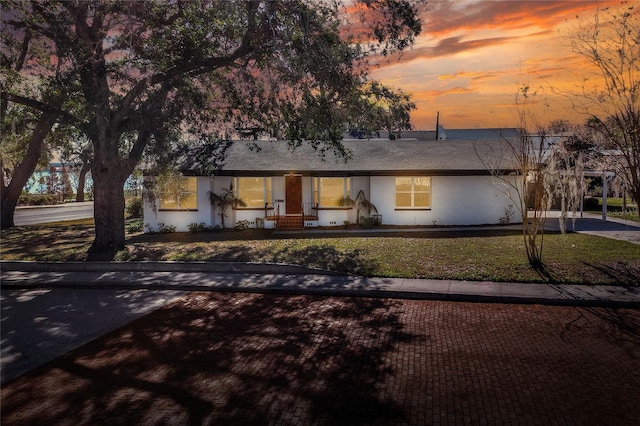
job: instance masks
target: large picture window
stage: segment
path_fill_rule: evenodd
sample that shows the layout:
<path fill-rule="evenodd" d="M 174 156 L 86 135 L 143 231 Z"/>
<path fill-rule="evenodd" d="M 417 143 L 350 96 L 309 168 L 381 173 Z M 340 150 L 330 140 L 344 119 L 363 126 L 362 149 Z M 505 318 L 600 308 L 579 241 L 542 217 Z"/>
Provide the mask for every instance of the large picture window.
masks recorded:
<path fill-rule="evenodd" d="M 264 208 L 266 203 L 270 203 L 272 198 L 272 179 L 267 177 L 237 177 L 235 180 L 236 197 L 242 200 L 245 204 L 245 208 Z"/>
<path fill-rule="evenodd" d="M 401 209 L 427 209 L 431 207 L 431 177 L 397 177 L 395 182 L 396 190 L 396 208 Z"/>
<path fill-rule="evenodd" d="M 171 179 L 164 183 L 161 193 L 160 206 L 160 210 L 197 210 L 197 177 L 180 177 L 176 179 Z"/>
<path fill-rule="evenodd" d="M 350 197 L 351 189 L 351 182 L 349 177 L 316 177 L 314 180 L 314 202 L 317 203 L 319 207 L 345 207 L 344 200 Z"/>

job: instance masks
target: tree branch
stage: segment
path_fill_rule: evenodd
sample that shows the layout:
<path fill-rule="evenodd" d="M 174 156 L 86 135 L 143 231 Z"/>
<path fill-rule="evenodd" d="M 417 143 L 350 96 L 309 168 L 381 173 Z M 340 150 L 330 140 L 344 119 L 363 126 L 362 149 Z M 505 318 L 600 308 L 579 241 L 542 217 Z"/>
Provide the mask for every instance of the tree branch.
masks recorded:
<path fill-rule="evenodd" d="M 138 82 L 121 101 L 121 105 L 114 115 L 114 120 L 117 123 L 129 114 L 130 108 L 134 100 L 144 92 L 148 87 L 165 83 L 181 75 L 187 75 L 194 77 L 216 69 L 231 65 L 240 58 L 249 54 L 252 50 L 251 41 L 256 29 L 256 16 L 261 0 L 253 0 L 246 3 L 247 11 L 247 21 L 248 25 L 240 45 L 236 50 L 229 55 L 215 58 L 206 58 L 196 61 L 190 61 L 170 69 L 162 73 L 147 77 Z"/>
<path fill-rule="evenodd" d="M 27 29 L 25 33 L 25 35 L 21 48 L 21 52 L 15 66 L 15 70 L 16 72 L 20 72 L 24 64 L 28 50 L 29 43 L 31 39 L 31 31 Z"/>
<path fill-rule="evenodd" d="M 140 160 L 142 156 L 144 149 L 148 143 L 152 133 L 148 130 L 139 133 L 137 138 L 130 152 L 127 160 L 129 173 L 131 173 Z"/>
<path fill-rule="evenodd" d="M 82 131 L 86 133 L 85 123 L 76 117 L 69 113 L 60 109 L 59 107 L 29 98 L 18 95 L 5 92 L 1 92 L 0 97 L 3 101 L 12 102 L 26 106 L 44 113 L 50 114 L 63 120 L 67 124 L 72 125 L 78 128 Z"/>

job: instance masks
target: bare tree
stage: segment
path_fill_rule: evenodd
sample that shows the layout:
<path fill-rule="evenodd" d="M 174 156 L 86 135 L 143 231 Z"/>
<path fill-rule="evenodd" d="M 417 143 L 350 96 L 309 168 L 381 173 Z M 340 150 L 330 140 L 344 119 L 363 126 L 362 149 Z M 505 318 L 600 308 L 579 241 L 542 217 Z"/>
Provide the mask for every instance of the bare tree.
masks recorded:
<path fill-rule="evenodd" d="M 574 217 L 580 205 L 581 199 L 584 192 L 584 179 L 585 161 L 584 154 L 573 149 L 569 140 L 562 139 L 556 142 L 549 149 L 543 172 L 545 176 L 544 183 L 549 199 L 558 199 L 560 203 L 559 228 L 562 234 L 566 234 L 566 227 L 568 212 L 571 211 Z"/>
<path fill-rule="evenodd" d="M 590 117 L 589 122 L 593 130 L 598 133 L 602 151 L 606 154 L 607 166 L 621 178 L 636 204 L 640 205 L 640 14 L 632 6 L 621 9 L 600 9 L 592 22 L 584 22 L 569 36 L 570 46 L 573 52 L 585 59 L 593 66 L 593 72 L 581 76 L 579 89 L 566 94 L 572 101 L 575 110 Z"/>
<path fill-rule="evenodd" d="M 501 135 L 502 142 L 499 148 L 486 148 L 478 141 L 475 147 L 476 153 L 492 175 L 497 179 L 504 195 L 510 199 L 521 218 L 524 243 L 527 257 L 530 264 L 537 272 L 544 276 L 544 266 L 542 260 L 544 237 L 544 224 L 548 207 L 548 194 L 545 188 L 545 178 L 544 167 L 548 134 L 546 128 L 540 124 L 539 118 L 531 109 L 532 99 L 535 94 L 528 85 L 523 84 L 515 96 L 515 105 L 518 118 L 518 130 L 516 136 Z"/>

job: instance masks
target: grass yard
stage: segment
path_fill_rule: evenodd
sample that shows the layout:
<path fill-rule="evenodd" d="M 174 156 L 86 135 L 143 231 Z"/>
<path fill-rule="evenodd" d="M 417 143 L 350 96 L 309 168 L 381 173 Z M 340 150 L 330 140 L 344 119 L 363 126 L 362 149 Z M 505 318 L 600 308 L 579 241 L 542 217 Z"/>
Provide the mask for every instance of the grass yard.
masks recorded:
<path fill-rule="evenodd" d="M 640 217 L 638 213 L 638 209 L 631 199 L 627 198 L 626 203 L 626 211 L 623 211 L 623 198 L 607 197 L 607 215 L 611 217 L 619 218 L 627 220 L 631 220 L 636 222 L 640 221 Z M 598 197 L 598 206 L 590 208 L 585 207 L 585 211 L 601 214 L 602 208 L 602 197 Z"/>
<path fill-rule="evenodd" d="M 126 250 L 118 253 L 114 260 L 131 261 L 212 261 L 267 262 L 294 264 L 368 276 L 528 282 L 544 281 L 528 264 L 520 233 L 506 229 L 500 230 L 453 232 L 413 232 L 369 234 L 337 232 L 328 234 L 274 234 L 267 230 L 223 231 L 208 233 L 128 234 Z M 581 234 L 545 234 L 543 258 L 549 275 L 557 283 L 592 284 L 614 284 L 637 285 L 640 280 L 640 248 L 630 243 Z M 22 227 L 2 231 L 1 259 L 6 260 L 83 261 L 93 238 L 93 225 L 91 220 Z"/>

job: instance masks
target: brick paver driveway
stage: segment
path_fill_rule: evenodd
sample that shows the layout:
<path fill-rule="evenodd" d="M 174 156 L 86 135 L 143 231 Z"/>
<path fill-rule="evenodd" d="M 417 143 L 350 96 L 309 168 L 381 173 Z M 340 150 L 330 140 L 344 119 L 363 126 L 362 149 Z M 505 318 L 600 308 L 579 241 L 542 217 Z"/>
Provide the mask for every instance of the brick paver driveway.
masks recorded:
<path fill-rule="evenodd" d="M 557 424 L 632 425 L 640 419 L 640 311 L 513 305 L 472 304 L 423 301 L 246 294 L 193 293 L 7 384 L 2 390 L 2 425 L 27 424 L 68 425 L 121 424 L 458 424 Z"/>

